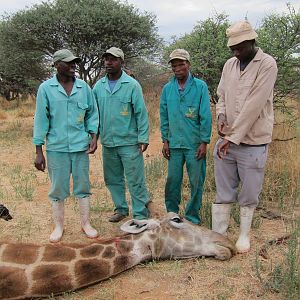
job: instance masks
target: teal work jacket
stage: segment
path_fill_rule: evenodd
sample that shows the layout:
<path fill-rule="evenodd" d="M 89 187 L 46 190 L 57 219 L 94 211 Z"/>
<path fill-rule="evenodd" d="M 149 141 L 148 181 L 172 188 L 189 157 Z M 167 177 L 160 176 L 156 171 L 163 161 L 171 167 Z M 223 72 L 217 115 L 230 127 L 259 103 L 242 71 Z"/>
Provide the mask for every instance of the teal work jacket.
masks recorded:
<path fill-rule="evenodd" d="M 33 144 L 38 145 L 43 145 L 46 138 L 46 145 L 47 151 L 68 152 L 75 152 L 84 151 L 88 149 L 90 138 L 90 133 L 97 133 L 99 125 L 99 117 L 97 105 L 94 98 L 91 90 L 87 83 L 79 79 L 75 79 L 71 94 L 68 96 L 62 86 L 58 81 L 56 76 L 42 83 L 38 89 L 34 122 Z"/>
<path fill-rule="evenodd" d="M 184 91 L 179 93 L 177 80 L 174 76 L 164 87 L 161 95 L 160 104 L 160 120 L 161 136 L 163 141 L 169 141 L 169 147 L 172 148 L 195 149 L 202 143 L 209 143 L 210 141 L 212 125 L 212 117 L 210 107 L 210 102 L 208 90 L 206 83 L 202 80 L 192 77 L 188 81 Z"/>
<path fill-rule="evenodd" d="M 100 119 L 100 124 L 99 128 L 100 140 L 103 145 L 107 147 L 113 147 L 130 145 L 134 145 L 140 143 L 149 143 L 149 128 L 148 113 L 145 105 L 141 86 L 138 82 L 123 71 L 112 92 L 110 90 L 107 76 L 100 79 L 96 84 L 93 89 L 94 96 L 98 104 Z"/>

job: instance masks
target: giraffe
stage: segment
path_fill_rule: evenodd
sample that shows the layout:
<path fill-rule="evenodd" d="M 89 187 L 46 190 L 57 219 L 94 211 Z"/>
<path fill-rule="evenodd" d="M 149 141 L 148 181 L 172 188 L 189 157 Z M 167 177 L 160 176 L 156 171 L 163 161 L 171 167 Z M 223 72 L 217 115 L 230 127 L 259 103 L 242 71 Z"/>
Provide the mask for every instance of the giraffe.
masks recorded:
<path fill-rule="evenodd" d="M 107 240 L 97 240 L 86 245 L 74 244 L 47 244 L 43 245 L 18 243 L 0 243 L 0 299 L 22 299 L 52 296 L 85 287 L 109 278 L 130 268 L 142 262 L 154 259 L 175 259 L 205 256 L 211 256 L 217 259 L 224 260 L 230 259 L 236 252 L 234 244 L 222 235 L 200 226 L 194 225 L 175 213 L 169 213 L 160 220 L 156 219 L 144 220 L 130 220 L 124 223 L 120 228 L 127 233 Z"/>

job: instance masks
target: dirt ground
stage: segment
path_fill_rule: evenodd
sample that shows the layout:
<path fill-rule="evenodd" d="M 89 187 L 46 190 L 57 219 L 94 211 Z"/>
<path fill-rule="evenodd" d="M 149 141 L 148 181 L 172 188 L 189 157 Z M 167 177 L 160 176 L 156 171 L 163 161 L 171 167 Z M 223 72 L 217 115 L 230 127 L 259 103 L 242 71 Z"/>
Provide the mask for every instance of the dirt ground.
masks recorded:
<path fill-rule="evenodd" d="M 252 244 L 251 251 L 247 254 L 234 256 L 230 261 L 218 261 L 210 258 L 164 261 L 156 261 L 139 265 L 115 277 L 82 290 L 61 296 L 56 299 L 113 299 L 118 300 L 129 299 L 257 299 L 282 299 L 282 294 L 264 290 L 262 285 L 256 274 L 258 264 L 262 271 L 261 275 L 265 280 L 273 269 L 275 264 L 283 260 L 286 249 L 285 245 L 271 246 L 268 250 L 270 258 L 266 259 L 258 255 L 259 250 L 268 241 L 285 235 L 289 229 L 286 223 L 281 219 L 270 220 L 258 217 L 260 226 L 252 230 L 251 234 Z M 51 209 L 47 195 L 49 184 L 47 173 L 37 172 L 33 166 L 33 162 L 35 150 L 31 143 L 32 116 L 19 118 L 20 124 L 15 125 L 22 132 L 18 136 L 11 135 L 11 140 L 0 141 L 0 201 L 8 207 L 13 217 L 12 221 L 6 222 L 0 219 L 0 241 L 17 241 L 39 243 L 47 243 L 52 228 Z M 107 218 L 112 214 L 113 206 L 110 196 L 104 185 L 102 174 L 100 145 L 96 154 L 91 156 L 90 163 L 91 167 L 92 199 L 92 211 L 91 216 L 92 224 L 98 229 L 101 238 L 107 238 L 120 234 L 119 224 L 108 223 Z M 77 204 L 73 198 L 69 198 L 66 203 L 66 221 L 63 242 L 76 242 L 85 243 L 90 241 L 80 232 L 79 214 Z M 151 209 L 153 216 L 158 217 L 165 214 L 163 198 L 164 180 L 157 180 L 157 189 L 151 191 L 153 202 Z M 151 133 L 150 145 L 145 155 L 146 164 L 161 155 L 161 145 L 159 132 Z M 16 189 L 17 183 L 21 186 L 28 179 L 32 178 L 34 191 L 32 199 L 23 199 L 17 195 Z M 236 240 L 238 235 L 238 228 L 233 222 L 229 232 L 229 239 Z M 0 130 L 4 131 L 15 122 L 8 118 L 0 121 Z M 19 171 L 20 183 L 14 175 Z"/>

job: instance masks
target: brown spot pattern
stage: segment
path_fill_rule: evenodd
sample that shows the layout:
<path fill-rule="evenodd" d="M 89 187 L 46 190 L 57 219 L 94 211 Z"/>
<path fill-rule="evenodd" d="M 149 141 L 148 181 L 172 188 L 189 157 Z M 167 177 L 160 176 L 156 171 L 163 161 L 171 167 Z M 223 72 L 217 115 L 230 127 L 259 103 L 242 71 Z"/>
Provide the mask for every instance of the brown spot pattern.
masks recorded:
<path fill-rule="evenodd" d="M 21 264 L 31 264 L 35 262 L 37 258 L 39 246 L 34 245 L 30 244 L 8 244 L 4 251 L 2 256 L 2 260 L 5 262 L 11 262 Z"/>
<path fill-rule="evenodd" d="M 118 249 L 119 253 L 124 254 L 129 253 L 133 248 L 133 243 L 131 242 L 123 241 L 119 241 L 116 245 L 117 247 L 117 251 Z"/>
<path fill-rule="evenodd" d="M 73 260 L 75 258 L 76 254 L 75 250 L 67 247 L 57 246 L 51 245 L 47 245 L 46 247 L 45 245 L 45 250 L 42 261 L 53 262 L 64 262 Z"/>
<path fill-rule="evenodd" d="M 110 274 L 110 267 L 109 262 L 105 261 L 101 261 L 96 259 L 91 259 L 89 260 L 79 260 L 75 265 L 75 276 L 77 280 L 78 287 L 80 287 L 88 285 L 99 281 L 105 279 L 109 278 Z"/>
<path fill-rule="evenodd" d="M 116 251 L 114 247 L 110 246 L 108 246 L 103 253 L 102 257 L 105 258 L 111 258 L 115 257 L 116 253 Z"/>
<path fill-rule="evenodd" d="M 113 268 L 114 266 L 113 274 L 116 274 L 124 271 L 128 269 L 129 267 L 129 258 L 126 256 L 121 255 L 123 256 L 118 256 L 114 261 Z"/>
<path fill-rule="evenodd" d="M 28 286 L 27 279 L 26 280 L 25 270 L 19 269 L 20 268 L 6 267 L 0 267 L 0 299 L 13 298 L 15 298 L 24 295 Z"/>
<path fill-rule="evenodd" d="M 34 281 L 32 289 L 32 295 L 47 295 L 56 294 L 69 291 L 73 289 L 71 281 L 71 276 L 70 278 L 68 267 L 63 265 L 43 265 L 39 266 L 33 271 L 32 276 L 33 281 Z"/>
<path fill-rule="evenodd" d="M 91 245 L 86 247 L 80 251 L 80 254 L 85 258 L 98 256 L 103 251 L 104 247 L 103 245 L 95 244 L 96 245 Z"/>

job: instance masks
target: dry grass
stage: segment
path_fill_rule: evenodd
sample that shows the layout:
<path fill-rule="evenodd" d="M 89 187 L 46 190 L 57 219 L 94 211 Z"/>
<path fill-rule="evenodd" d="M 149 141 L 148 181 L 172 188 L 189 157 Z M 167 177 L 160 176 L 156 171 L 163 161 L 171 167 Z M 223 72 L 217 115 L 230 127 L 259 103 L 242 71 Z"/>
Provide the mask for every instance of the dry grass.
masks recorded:
<path fill-rule="evenodd" d="M 284 285 L 278 283 L 279 291 L 265 284 L 269 279 L 277 285 L 274 274 L 292 270 L 287 260 L 299 262 L 299 256 L 292 260 L 290 252 L 292 246 L 286 244 L 269 246 L 268 251 L 270 258 L 264 259 L 258 255 L 258 251 L 269 241 L 292 231 L 295 226 L 296 219 L 300 219 L 299 198 L 299 158 L 298 154 L 299 140 L 295 139 L 287 142 L 275 142 L 271 144 L 264 187 L 261 202 L 264 209 L 275 210 L 286 217 L 283 219 L 269 220 L 261 217 L 261 211 L 257 211 L 251 235 L 252 241 L 252 250 L 247 255 L 237 255 L 229 261 L 222 262 L 207 258 L 175 261 L 152 262 L 138 266 L 113 278 L 77 292 L 64 295 L 57 299 L 163 299 L 198 299 L 255 299 L 279 299 L 288 298 Z M 51 211 L 47 195 L 49 184 L 47 172 L 43 173 L 36 171 L 33 166 L 35 150 L 31 143 L 33 105 L 31 99 L 17 105 L 0 101 L 0 109 L 8 116 L 0 124 L 0 202 L 9 208 L 14 218 L 11 222 L 1 221 L 0 240 L 46 243 L 52 228 Z M 154 217 L 164 215 L 164 186 L 166 174 L 166 161 L 161 158 L 161 146 L 160 135 L 158 131 L 159 101 L 157 92 L 147 93 L 146 98 L 152 129 L 149 148 L 145 156 L 146 166 L 147 182 L 153 203 L 152 208 Z M 110 195 L 105 187 L 102 174 L 101 148 L 90 158 L 92 191 L 91 221 L 104 238 L 119 234 L 119 225 L 107 222 L 108 216 L 112 213 L 113 207 Z M 66 201 L 66 221 L 64 242 L 77 242 L 84 243 L 89 242 L 80 232 L 78 205 L 72 196 Z M 213 146 L 217 137 L 215 131 L 209 149 L 207 175 L 202 212 L 204 225 L 210 226 L 210 206 L 215 196 L 215 189 L 212 156 Z M 228 236 L 234 241 L 238 235 L 238 226 L 235 221 L 238 217 L 234 211 Z M 292 129 L 277 127 L 275 135 L 285 136 Z M 183 199 L 187 199 L 189 195 L 188 183 L 186 177 L 183 192 Z M 296 126 L 293 130 L 300 130 Z"/>

